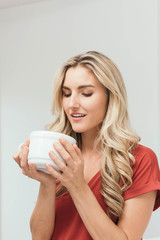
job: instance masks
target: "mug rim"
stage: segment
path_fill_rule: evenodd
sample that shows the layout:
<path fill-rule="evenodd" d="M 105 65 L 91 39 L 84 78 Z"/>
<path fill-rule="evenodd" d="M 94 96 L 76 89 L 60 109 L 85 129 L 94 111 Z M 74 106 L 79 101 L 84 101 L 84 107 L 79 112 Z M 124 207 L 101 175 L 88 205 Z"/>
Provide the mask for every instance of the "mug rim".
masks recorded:
<path fill-rule="evenodd" d="M 30 138 L 41 137 L 52 138 L 56 139 L 55 138 L 63 137 L 69 141 L 73 142 L 71 143 L 76 143 L 76 140 L 72 137 L 63 133 L 56 132 L 54 131 L 50 131 L 40 130 L 38 131 L 32 131 L 30 134 Z"/>

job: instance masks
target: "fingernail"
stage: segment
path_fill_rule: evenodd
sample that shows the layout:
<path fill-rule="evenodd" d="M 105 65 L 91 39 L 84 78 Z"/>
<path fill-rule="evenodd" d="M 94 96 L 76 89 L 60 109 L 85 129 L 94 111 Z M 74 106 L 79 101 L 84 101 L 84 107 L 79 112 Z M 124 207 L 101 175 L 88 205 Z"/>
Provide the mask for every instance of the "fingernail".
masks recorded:
<path fill-rule="evenodd" d="M 18 153 L 16 153 L 11 157 L 16 158 L 18 157 Z"/>
<path fill-rule="evenodd" d="M 54 141 L 53 146 L 57 147 L 55 146 L 58 146 L 58 144 L 59 143 L 55 142 Z"/>
<path fill-rule="evenodd" d="M 65 138 L 61 137 L 59 139 L 60 142 L 64 142 L 65 140 Z"/>
<path fill-rule="evenodd" d="M 46 166 L 48 169 L 52 169 L 52 166 L 50 164 L 46 164 Z"/>
<path fill-rule="evenodd" d="M 52 156 L 54 156 L 54 152 L 52 151 L 48 153 Z"/>
<path fill-rule="evenodd" d="M 26 153 L 28 150 L 28 149 L 25 145 L 24 150 Z"/>

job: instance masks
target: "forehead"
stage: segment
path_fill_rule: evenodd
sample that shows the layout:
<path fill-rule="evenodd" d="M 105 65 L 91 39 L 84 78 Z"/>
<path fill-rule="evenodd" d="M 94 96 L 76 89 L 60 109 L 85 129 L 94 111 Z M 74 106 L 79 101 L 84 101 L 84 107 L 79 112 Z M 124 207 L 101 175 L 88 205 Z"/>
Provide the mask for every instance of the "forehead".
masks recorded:
<path fill-rule="evenodd" d="M 81 66 L 76 66 L 78 67 L 72 67 L 67 70 L 63 84 L 64 85 L 68 87 L 81 86 L 79 85 L 89 84 L 93 84 L 91 85 L 97 86 L 102 85 L 97 78 L 93 73 L 93 72 L 85 67 Z"/>

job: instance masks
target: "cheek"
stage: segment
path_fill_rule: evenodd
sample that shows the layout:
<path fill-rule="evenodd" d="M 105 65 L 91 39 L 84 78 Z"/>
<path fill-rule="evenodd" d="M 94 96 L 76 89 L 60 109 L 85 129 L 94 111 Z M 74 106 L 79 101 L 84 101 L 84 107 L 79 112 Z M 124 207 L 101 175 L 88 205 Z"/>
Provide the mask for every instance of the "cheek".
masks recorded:
<path fill-rule="evenodd" d="M 66 112 L 67 108 L 67 105 L 65 100 L 63 98 L 62 100 L 62 106 L 65 112 Z"/>
<path fill-rule="evenodd" d="M 62 101 L 62 107 L 68 119 L 70 118 L 69 110 L 67 101 L 66 100 L 66 99 Z"/>
<path fill-rule="evenodd" d="M 101 120 L 103 120 L 106 114 L 107 110 L 107 103 L 108 105 L 107 97 L 105 96 L 101 98 L 100 97 L 96 99 L 95 98 L 94 104 L 92 108 L 93 111 L 96 118 L 101 118 Z"/>
<path fill-rule="evenodd" d="M 91 100 L 88 104 L 88 108 L 90 105 L 90 109 L 92 109 L 98 112 L 104 111 L 105 113 L 107 106 L 107 98 L 106 96 L 102 97 L 103 96 L 96 96 L 95 98 Z"/>

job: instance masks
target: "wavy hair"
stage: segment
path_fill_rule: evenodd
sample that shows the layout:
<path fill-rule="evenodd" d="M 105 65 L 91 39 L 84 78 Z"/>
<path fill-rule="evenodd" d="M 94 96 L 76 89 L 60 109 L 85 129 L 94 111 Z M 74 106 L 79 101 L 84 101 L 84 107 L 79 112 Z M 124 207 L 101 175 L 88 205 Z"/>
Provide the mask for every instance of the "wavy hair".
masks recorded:
<path fill-rule="evenodd" d="M 83 54 L 78 55 L 70 59 L 64 63 L 57 77 L 54 89 L 54 97 L 52 107 L 52 112 L 55 116 L 55 121 L 49 125 L 49 130 L 60 132 L 70 135 L 76 139 L 79 147 L 81 148 L 81 134 L 73 131 L 70 123 L 62 107 L 62 88 L 67 70 L 72 67 L 83 66 L 90 70 L 97 78 L 102 85 L 106 88 L 108 96 L 108 104 L 105 118 L 103 122 L 95 143 L 96 146 L 100 146 L 102 153 L 101 178 L 102 182 L 100 191 L 108 208 L 107 212 L 109 216 L 114 215 L 119 217 L 121 216 L 124 204 L 123 193 L 126 189 L 130 187 L 132 183 L 132 174 L 133 176 L 132 166 L 135 161 L 133 154 L 134 149 L 140 140 L 140 137 L 132 130 L 130 126 L 127 105 L 127 96 L 125 86 L 120 72 L 111 59 L 100 53 L 95 51 L 90 51 Z M 57 197 L 62 195 L 66 190 L 60 183 L 56 195 Z"/>

